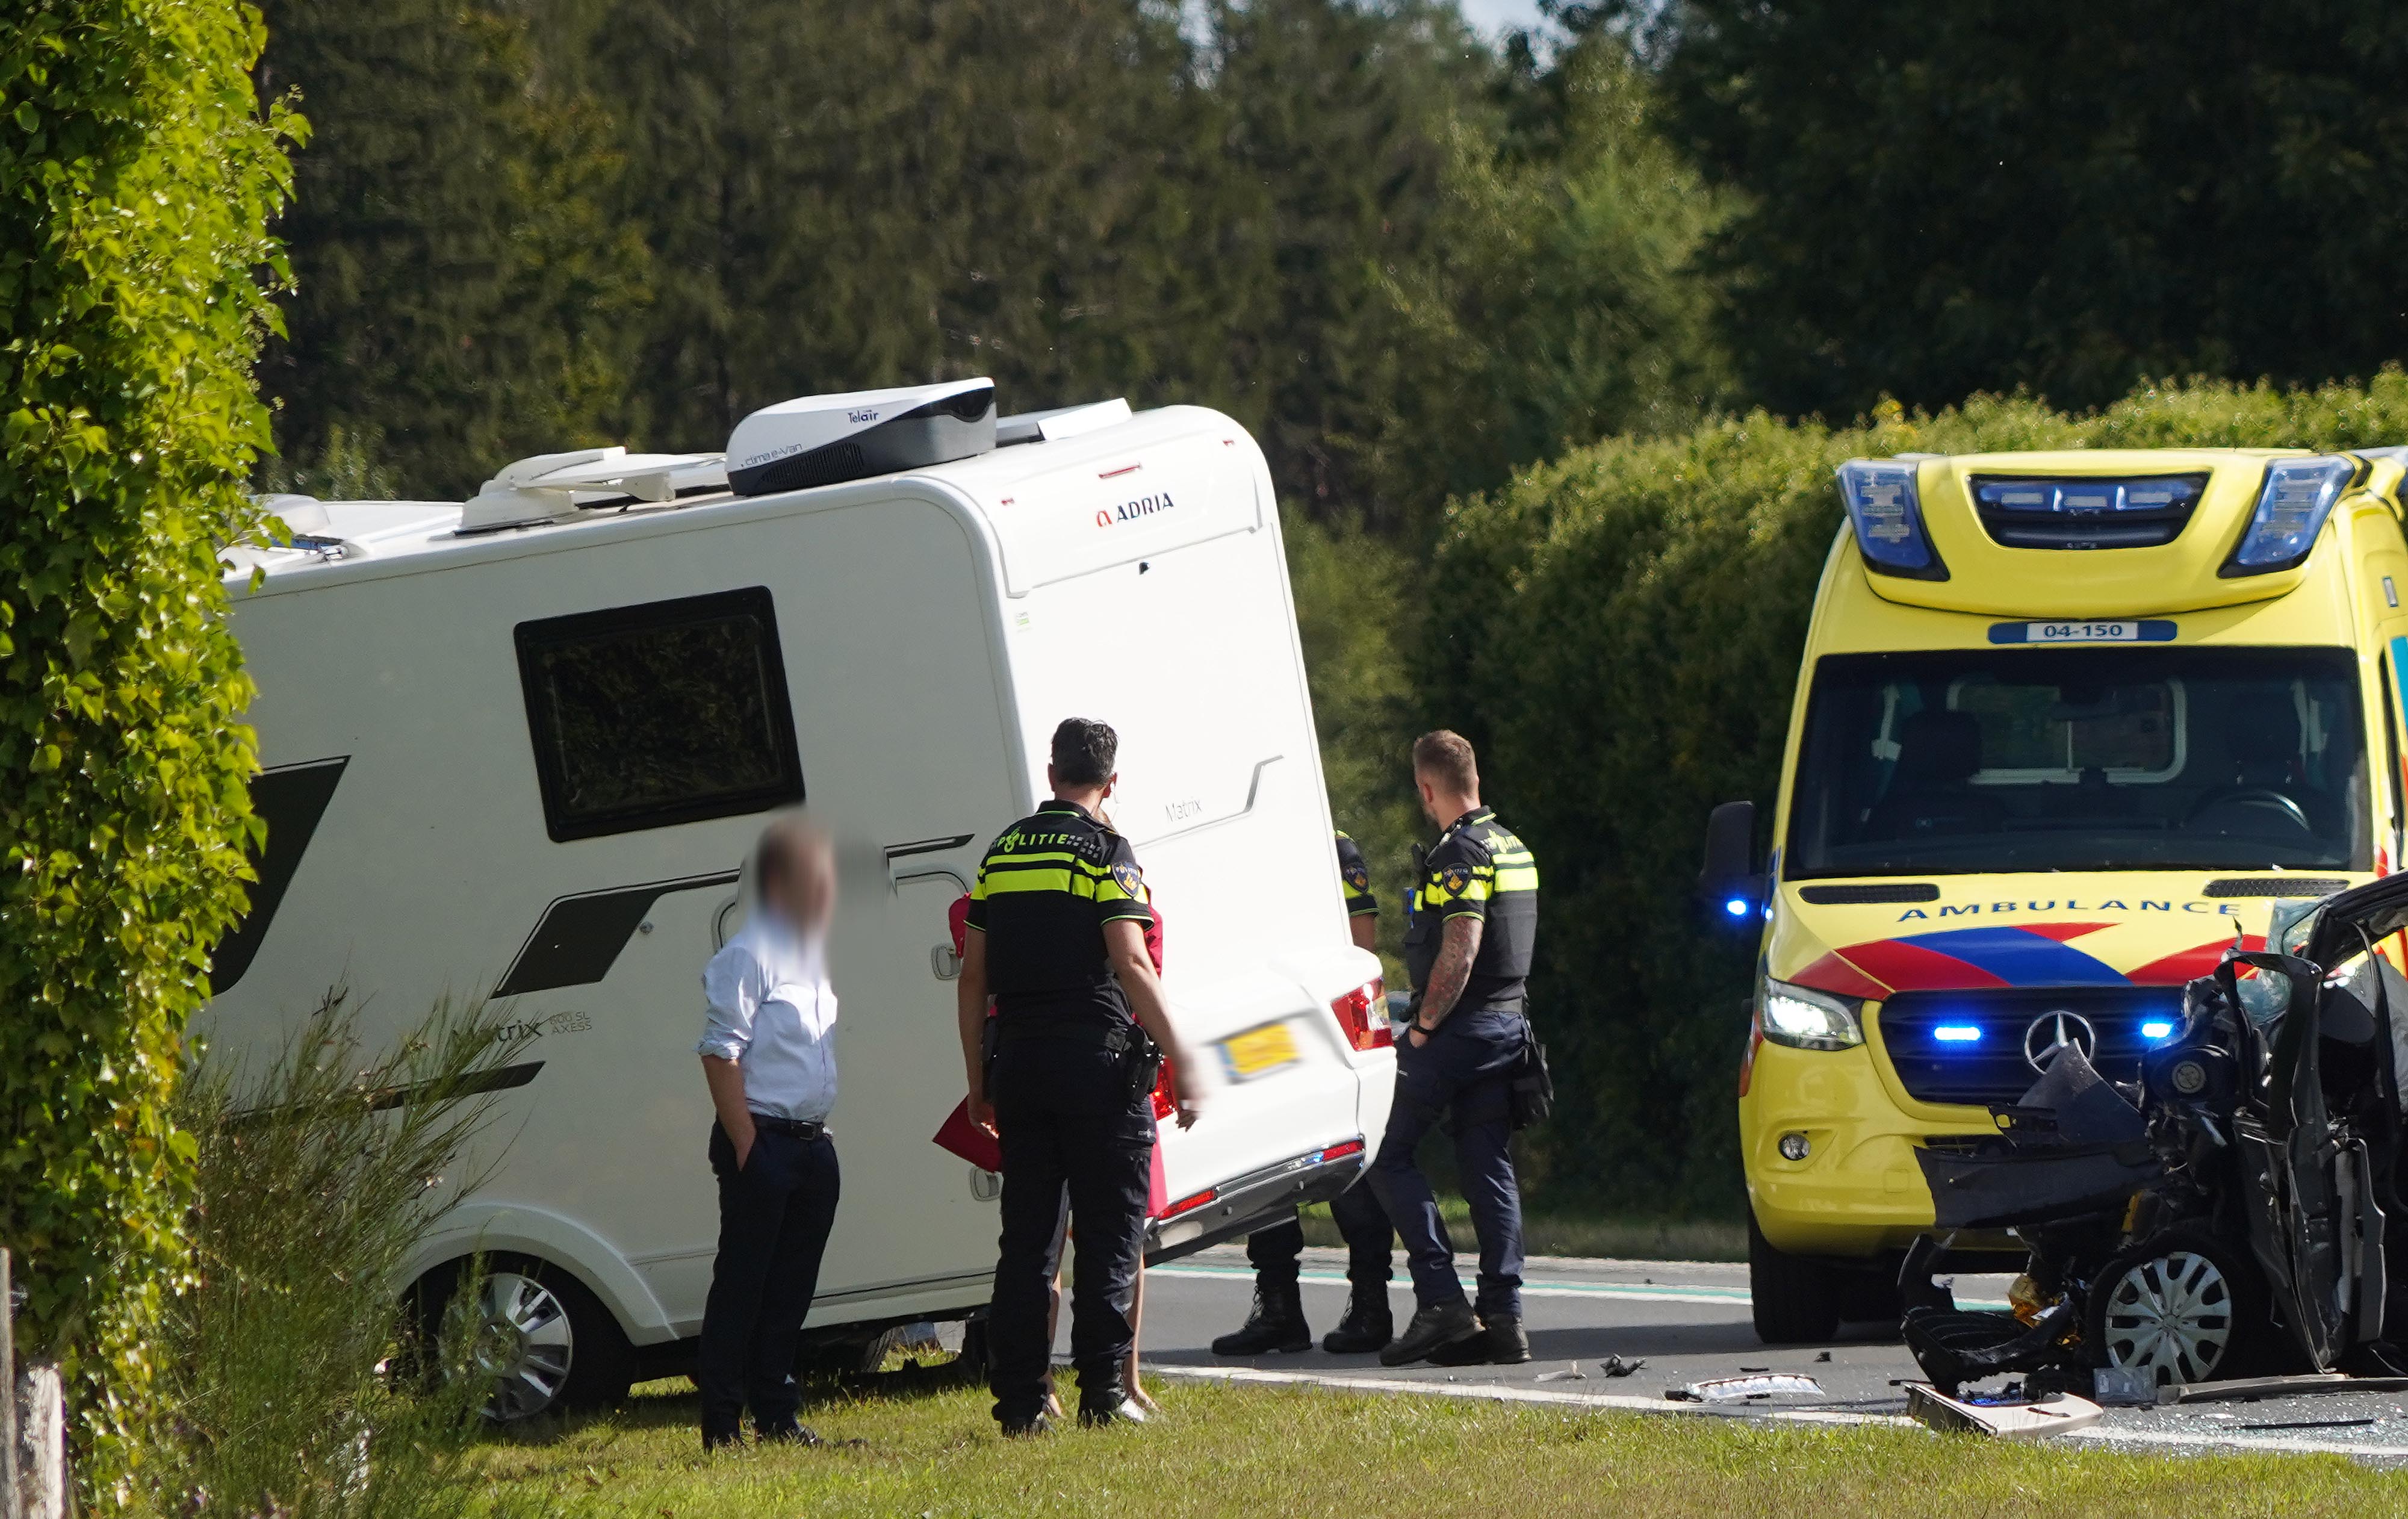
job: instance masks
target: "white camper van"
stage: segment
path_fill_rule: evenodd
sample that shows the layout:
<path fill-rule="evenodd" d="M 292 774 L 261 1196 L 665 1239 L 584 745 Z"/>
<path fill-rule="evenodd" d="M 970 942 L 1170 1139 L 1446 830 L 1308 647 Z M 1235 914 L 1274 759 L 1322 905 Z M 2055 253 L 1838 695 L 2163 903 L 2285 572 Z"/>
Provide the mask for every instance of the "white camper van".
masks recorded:
<path fill-rule="evenodd" d="M 1227 417 L 1186 406 L 1133 414 L 1120 402 L 1001 422 L 984 383 L 793 402 L 747 421 L 724 457 L 586 451 L 520 462 L 467 503 L 279 501 L 292 547 L 227 554 L 236 627 L 259 687 L 257 804 L 269 827 L 251 914 L 218 952 L 208 1030 L 222 1048 L 271 1047 L 341 983 L 368 1003 L 374 1034 L 405 1028 L 443 995 L 494 996 L 512 1041 L 498 1077 L 499 1168 L 424 1241 L 414 1270 L 442 1273 L 474 1253 L 499 1268 L 487 1305 L 523 1332 L 502 1407 L 519 1414 L 615 1398 L 635 1376 L 678 1370 L 702 1318 L 717 1223 L 705 1142 L 711 1113 L 695 1059 L 702 965 L 740 919 L 739 867 L 767 812 L 802 804 L 874 867 L 848 886 L 832 935 L 842 1082 L 833 1119 L 846 1178 L 810 1326 L 824 1348 L 861 1342 L 898 1322 L 971 1318 L 989 1299 L 999 1183 L 931 1142 L 962 1094 L 947 916 L 992 836 L 1040 800 L 1050 730 L 1066 714 L 1104 718 L 1123 735 L 1115 821 L 1138 849 L 1166 925 L 1168 990 L 1211 1090 L 1200 1123 L 1162 1132 L 1171 1207 L 1148 1240 L 1156 1261 L 1226 1237 L 1351 1183 L 1383 1127 L 1394 1071 L 1376 959 L 1350 945 L 1271 482 L 1256 443 Z"/>

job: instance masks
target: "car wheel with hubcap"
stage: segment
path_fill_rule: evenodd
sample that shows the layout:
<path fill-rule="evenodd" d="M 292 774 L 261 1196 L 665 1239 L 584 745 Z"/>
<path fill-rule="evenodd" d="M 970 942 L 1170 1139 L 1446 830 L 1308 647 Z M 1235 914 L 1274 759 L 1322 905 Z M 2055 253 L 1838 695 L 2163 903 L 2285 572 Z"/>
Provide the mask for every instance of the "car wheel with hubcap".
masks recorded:
<path fill-rule="evenodd" d="M 492 1384 L 484 1413 L 496 1423 L 515 1422 L 546 1414 L 605 1408 L 623 1398 L 634 1382 L 636 1354 L 609 1310 L 578 1280 L 551 1264 L 523 1257 L 498 1257 L 475 1283 L 477 1325 L 472 1353 L 476 1374 Z M 453 1262 L 428 1273 L 417 1289 L 418 1323 L 430 1343 L 439 1341 L 445 1311 L 466 1276 L 467 1262 Z"/>
<path fill-rule="evenodd" d="M 2150 1371 L 2159 1385 L 2198 1383 L 2231 1376 L 2247 1364 L 2265 1316 L 2257 1271 L 2234 1252 L 2204 1231 L 2186 1227 L 2162 1233 L 2113 1258 L 2092 1283 L 2086 1328 L 2094 1360 L 2102 1365 Z"/>

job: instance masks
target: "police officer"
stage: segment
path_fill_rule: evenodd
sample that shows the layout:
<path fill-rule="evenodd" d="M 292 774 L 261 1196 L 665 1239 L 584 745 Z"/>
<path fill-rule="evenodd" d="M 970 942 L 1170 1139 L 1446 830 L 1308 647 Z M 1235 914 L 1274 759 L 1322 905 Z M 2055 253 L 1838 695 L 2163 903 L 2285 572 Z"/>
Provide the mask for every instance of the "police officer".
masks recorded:
<path fill-rule="evenodd" d="M 1349 1251 L 1350 1304 L 1340 1323 L 1323 1340 L 1324 1349 L 1335 1354 L 1380 1351 L 1393 1337 L 1393 1323 L 1388 1301 L 1392 1229 L 1386 1214 L 1368 1185 L 1357 1184 L 1331 1200 L 1331 1214 Z M 1246 1254 L 1257 1275 L 1251 1314 L 1240 1329 L 1212 1340 L 1211 1352 L 1226 1357 L 1308 1350 L 1312 1340 L 1302 1310 L 1298 1284 L 1303 1232 L 1294 1217 L 1250 1235 Z M 1340 830 L 1334 837 L 1353 941 L 1358 948 L 1376 953 L 1379 907 L 1362 854 L 1351 837 Z"/>
<path fill-rule="evenodd" d="M 998 1133 L 1002 1154 L 1001 1234 L 988 1324 L 994 1414 L 1008 1438 L 1043 1433 L 1050 1347 L 1048 1308 L 1067 1207 L 1076 1230 L 1071 1341 L 1082 1425 L 1143 1422 L 1144 1412 L 1126 1397 L 1124 1366 L 1134 1339 L 1129 1299 L 1140 1263 L 1154 1131 L 1150 1096 L 1154 1075 L 1144 1035 L 1176 1066 L 1181 1126 L 1195 1122 L 1195 1068 L 1177 1039 L 1145 943 L 1150 897 L 1131 846 L 1096 816 L 1115 784 L 1116 734 L 1105 724 L 1071 717 L 1054 730 L 1048 777 L 1054 799 L 993 840 L 972 890 L 957 1007 L 972 1120 Z M 982 1050 L 988 995 L 995 996 L 995 1050 L 991 1066 Z"/>
<path fill-rule="evenodd" d="M 1514 1364 L 1530 1358 L 1519 1308 L 1523 1248 L 1518 1190 L 1510 1154 L 1512 1085 L 1531 1042 L 1524 1004 L 1538 909 L 1538 873 L 1531 853 L 1482 805 L 1473 748 L 1458 735 L 1441 730 L 1416 739 L 1412 757 L 1424 812 L 1444 830 L 1412 895 L 1404 951 L 1412 985 L 1412 1024 L 1398 1049 L 1398 1075 L 1389 1119 L 1369 1179 L 1405 1246 L 1418 1307 L 1404 1334 L 1381 1353 L 1383 1364 L 1397 1366 L 1426 1358 L 1445 1365 Z M 1427 1182 L 1415 1167 L 1415 1149 L 1430 1125 L 1451 1109 L 1459 1173 L 1480 1247 L 1477 1317 L 1455 1274 L 1452 1247 Z"/>

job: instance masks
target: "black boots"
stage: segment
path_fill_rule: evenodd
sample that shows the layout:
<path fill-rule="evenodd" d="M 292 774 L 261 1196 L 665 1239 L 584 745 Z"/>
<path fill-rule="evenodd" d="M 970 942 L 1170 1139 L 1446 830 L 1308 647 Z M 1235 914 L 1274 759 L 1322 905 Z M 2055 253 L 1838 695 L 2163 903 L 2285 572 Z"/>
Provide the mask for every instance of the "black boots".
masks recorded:
<path fill-rule="evenodd" d="M 1381 1364 L 1394 1368 L 1429 1357 L 1440 1348 L 1478 1337 L 1483 1333 L 1469 1303 L 1458 1297 L 1451 1302 L 1418 1309 L 1402 1335 L 1380 1353 Z"/>
<path fill-rule="evenodd" d="M 1482 1316 L 1480 1333 L 1430 1352 L 1426 1357 L 1432 1365 L 1451 1367 L 1480 1365 L 1512 1365 L 1526 1363 L 1530 1358 L 1527 1336 L 1519 1318 L 1498 1314 Z"/>
<path fill-rule="evenodd" d="M 1215 1339 L 1210 1347 L 1214 1354 L 1225 1356 L 1249 1356 L 1268 1354 L 1309 1351 L 1312 1341 L 1302 1311 L 1298 1284 L 1293 1280 L 1280 1286 L 1258 1283 L 1252 1309 L 1245 1324 L 1237 1331 Z"/>
<path fill-rule="evenodd" d="M 1384 1286 L 1373 1288 L 1356 1287 L 1342 1321 L 1322 1340 L 1323 1349 L 1329 1354 L 1368 1354 L 1383 1350 L 1394 1336 L 1394 1324 Z"/>

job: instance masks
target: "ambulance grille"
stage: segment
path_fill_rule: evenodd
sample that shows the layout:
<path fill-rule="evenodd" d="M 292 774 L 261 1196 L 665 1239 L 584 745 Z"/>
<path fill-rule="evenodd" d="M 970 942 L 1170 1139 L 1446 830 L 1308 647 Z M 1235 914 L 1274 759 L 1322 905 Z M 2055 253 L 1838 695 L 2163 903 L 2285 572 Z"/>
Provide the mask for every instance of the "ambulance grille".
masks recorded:
<path fill-rule="evenodd" d="M 2066 988 L 1996 988 L 1964 991 L 1899 993 L 1873 1013 L 1881 1042 L 1899 1082 L 1910 1096 L 1921 1102 L 1978 1106 L 2018 1101 L 2041 1074 L 2026 1058 L 2026 1038 L 2035 1020 L 2064 1010 L 2087 1023 L 2094 1035 L 2093 1065 L 2111 1081 L 2136 1081 L 2141 1060 L 2150 1044 L 2141 1026 L 2145 1020 L 2180 1018 L 2181 990 L 2175 987 L 2097 986 Z M 1940 1029 L 1959 1033 L 1967 1027 L 1979 1028 L 1979 1038 L 1941 1039 Z"/>

